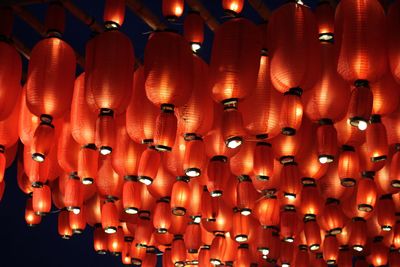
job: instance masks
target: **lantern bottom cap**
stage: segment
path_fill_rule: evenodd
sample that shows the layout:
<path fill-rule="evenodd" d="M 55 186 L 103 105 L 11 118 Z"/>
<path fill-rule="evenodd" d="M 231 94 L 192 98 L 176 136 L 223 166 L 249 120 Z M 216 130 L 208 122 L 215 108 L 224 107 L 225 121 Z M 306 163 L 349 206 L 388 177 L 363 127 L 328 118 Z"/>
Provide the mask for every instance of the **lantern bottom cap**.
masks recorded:
<path fill-rule="evenodd" d="M 136 214 L 140 211 L 136 208 L 134 207 L 128 207 L 124 209 L 125 213 L 129 214 L 133 215 L 131 214 Z"/>
<path fill-rule="evenodd" d="M 86 177 L 82 179 L 82 184 L 85 185 L 90 185 L 94 183 L 94 179 L 90 177 Z"/>
<path fill-rule="evenodd" d="M 235 237 L 235 241 L 240 242 L 238 243 L 247 242 L 248 240 L 248 236 L 246 235 L 238 235 L 236 236 Z"/>
<path fill-rule="evenodd" d="M 109 226 L 104 228 L 104 232 L 108 234 L 112 234 L 117 232 L 117 228 L 113 226 Z"/>
<path fill-rule="evenodd" d="M 111 154 L 112 152 L 112 148 L 109 146 L 101 146 L 99 150 L 100 154 L 104 156 L 107 155 Z"/>
<path fill-rule="evenodd" d="M 45 155 L 42 153 L 34 152 L 36 153 L 32 153 L 32 159 L 37 162 L 41 163 L 45 161 Z"/>
<path fill-rule="evenodd" d="M 372 206 L 368 204 L 359 204 L 358 206 L 358 210 L 360 211 L 367 212 L 371 212 L 373 210 L 373 206 Z"/>
<path fill-rule="evenodd" d="M 332 235 L 336 235 L 341 233 L 342 232 L 342 228 L 336 228 L 329 230 L 329 233 Z"/>
<path fill-rule="evenodd" d="M 172 151 L 172 148 L 168 146 L 162 145 L 155 145 L 155 149 L 162 152 L 167 152 Z"/>
<path fill-rule="evenodd" d="M 332 163 L 334 160 L 334 156 L 330 155 L 322 154 L 323 155 L 319 155 L 318 158 L 319 162 L 322 164 Z"/>
<path fill-rule="evenodd" d="M 355 179 L 353 178 L 342 178 L 341 181 L 341 185 L 345 187 L 354 187 L 356 183 Z"/>
<path fill-rule="evenodd" d="M 360 252 L 363 251 L 364 247 L 361 245 L 353 245 L 352 249 L 353 247 L 353 250 Z"/>
<path fill-rule="evenodd" d="M 395 188 L 400 188 L 400 180 L 395 180 L 391 181 L 391 186 Z"/>
<path fill-rule="evenodd" d="M 172 213 L 176 216 L 184 216 L 186 213 L 186 209 L 182 207 L 176 207 L 172 209 Z"/>
<path fill-rule="evenodd" d="M 281 130 L 282 135 L 292 136 L 296 134 L 296 129 L 295 129 L 291 127 L 283 127 Z"/>
<path fill-rule="evenodd" d="M 189 177 L 197 177 L 201 175 L 201 170 L 198 168 L 192 167 L 194 168 L 189 168 L 184 170 L 186 175 Z"/>
<path fill-rule="evenodd" d="M 153 181 L 154 180 L 150 177 L 146 176 L 138 176 L 138 181 L 146 185 L 151 185 Z"/>
<path fill-rule="evenodd" d="M 233 136 L 235 137 L 230 137 L 225 140 L 225 143 L 228 148 L 233 149 L 237 148 L 242 145 L 243 139 L 241 136 Z"/>

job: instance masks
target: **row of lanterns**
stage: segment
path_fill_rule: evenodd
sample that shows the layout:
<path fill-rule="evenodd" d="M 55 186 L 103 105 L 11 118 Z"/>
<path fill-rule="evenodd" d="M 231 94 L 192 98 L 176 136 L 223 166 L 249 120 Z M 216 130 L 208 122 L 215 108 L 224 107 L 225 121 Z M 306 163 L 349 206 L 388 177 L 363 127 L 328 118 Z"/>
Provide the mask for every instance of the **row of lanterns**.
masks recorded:
<path fill-rule="evenodd" d="M 0 74 L 0 150 L 1 196 L 5 187 L 4 172 L 17 155 L 19 188 L 28 195 L 25 216 L 28 225 L 38 225 L 46 214 L 58 212 L 58 232 L 64 239 L 83 232 L 87 224 L 94 228 L 94 250 L 101 255 L 108 252 L 121 256 L 123 264 L 155 266 L 158 252 L 163 252 L 163 266 L 276 266 L 325 266 L 329 265 L 352 266 L 355 257 L 357 266 L 400 266 L 400 84 L 400 38 L 397 33 L 400 23 L 400 0 L 393 3 L 386 15 L 378 0 L 342 0 L 335 10 L 328 2 L 321 2 L 314 12 L 300 2 L 290 1 L 276 10 L 268 23 L 257 26 L 239 15 L 244 1 L 226 0 L 221 2 L 231 17 L 215 31 L 210 65 L 195 53 L 203 43 L 203 21 L 199 13 L 190 13 L 185 17 L 184 36 L 172 31 L 156 31 L 150 35 L 144 53 L 144 64 L 135 70 L 135 56 L 131 40 L 119 29 L 124 20 L 125 0 L 107 0 L 104 13 L 105 28 L 86 43 L 85 72 L 75 78 L 75 52 L 62 38 L 65 15 L 61 3 L 50 4 L 46 21 L 47 36 L 33 48 L 29 64 L 27 81 L 21 90 L 21 58 L 9 42 L 12 29 L 12 15 L 9 9 L 1 9 Z M 184 1 L 163 0 L 162 11 L 167 20 L 177 20 L 184 12 Z"/>

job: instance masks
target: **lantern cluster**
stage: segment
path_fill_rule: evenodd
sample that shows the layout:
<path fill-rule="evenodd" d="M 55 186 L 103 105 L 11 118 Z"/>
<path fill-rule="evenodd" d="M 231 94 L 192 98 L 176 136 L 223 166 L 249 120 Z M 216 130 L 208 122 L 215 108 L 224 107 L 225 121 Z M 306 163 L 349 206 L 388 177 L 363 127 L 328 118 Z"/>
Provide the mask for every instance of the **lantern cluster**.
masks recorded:
<path fill-rule="evenodd" d="M 58 212 L 58 234 L 65 239 L 81 234 L 88 225 L 93 228 L 93 249 L 99 254 L 111 253 L 121 257 L 121 263 L 155 267 L 158 253 L 163 253 L 163 266 L 314 266 L 352 266 L 353 259 L 361 266 L 399 265 L 400 249 L 400 45 L 400 1 L 393 2 L 386 15 L 378 0 L 342 0 L 336 8 L 324 1 L 313 11 L 299 2 L 290 1 L 273 12 L 270 22 L 258 26 L 239 15 L 244 1 L 224 0 L 221 4 L 230 18 L 216 29 L 209 65 L 195 53 L 203 43 L 203 20 L 197 12 L 186 15 L 183 35 L 170 31 L 156 31 L 150 34 L 144 52 L 144 64 L 135 69 L 133 42 L 119 29 L 124 22 L 125 4 L 123 0 L 107 0 L 104 13 L 105 29 L 87 42 L 84 72 L 75 78 L 76 59 L 72 48 L 61 38 L 64 27 L 64 11 L 61 5 L 50 4 L 46 21 L 47 37 L 33 47 L 26 84 L 21 88 L 21 59 L 8 41 L 11 33 L 12 17 L 7 9 L 1 10 L 0 45 L 0 186 L 0 199 L 4 189 L 4 170 L 18 157 L 18 186 L 28 195 L 25 213 L 26 223 L 31 226 L 38 225 L 47 214 Z M 167 19 L 176 20 L 183 14 L 184 1 L 163 1 L 162 12 Z"/>

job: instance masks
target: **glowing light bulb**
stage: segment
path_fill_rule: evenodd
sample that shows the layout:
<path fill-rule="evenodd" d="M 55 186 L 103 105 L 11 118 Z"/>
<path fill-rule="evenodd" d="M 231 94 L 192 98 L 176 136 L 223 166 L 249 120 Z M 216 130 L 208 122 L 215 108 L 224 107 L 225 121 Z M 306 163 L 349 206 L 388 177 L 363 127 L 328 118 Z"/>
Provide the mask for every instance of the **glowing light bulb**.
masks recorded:
<path fill-rule="evenodd" d="M 359 121 L 357 126 L 359 130 L 363 131 L 367 129 L 368 125 L 366 121 L 361 120 Z"/>

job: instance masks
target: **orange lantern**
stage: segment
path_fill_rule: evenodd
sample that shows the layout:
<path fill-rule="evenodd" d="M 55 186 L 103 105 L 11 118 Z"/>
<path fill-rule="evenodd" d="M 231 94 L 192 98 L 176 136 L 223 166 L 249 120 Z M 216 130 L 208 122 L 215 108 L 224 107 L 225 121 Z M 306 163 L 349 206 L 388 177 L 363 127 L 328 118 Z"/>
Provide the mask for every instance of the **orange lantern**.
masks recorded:
<path fill-rule="evenodd" d="M 134 181 L 125 181 L 124 183 L 122 195 L 122 200 L 125 212 L 128 214 L 135 214 L 139 212 L 141 206 L 140 199 L 140 185 L 138 182 Z"/>
<path fill-rule="evenodd" d="M 242 11 L 244 3 L 244 1 L 242 0 L 223 0 L 222 2 L 222 6 L 225 12 L 229 14 L 237 15 L 238 14 Z"/>
<path fill-rule="evenodd" d="M 303 111 L 303 107 L 301 101 L 301 97 L 300 99 L 302 93 L 301 89 L 297 88 L 291 88 L 289 91 L 285 92 L 282 104 L 279 123 L 281 128 L 282 134 L 287 135 L 295 135 L 299 128 L 302 122 Z"/>
<path fill-rule="evenodd" d="M 331 163 L 334 159 L 337 152 L 338 143 L 337 140 L 337 132 L 333 125 L 332 121 L 328 119 L 322 119 L 319 121 L 320 125 L 317 129 L 318 156 L 320 164 Z"/>
<path fill-rule="evenodd" d="M 308 218 L 310 219 L 305 219 L 304 228 L 304 233 L 306 238 L 307 244 L 310 250 L 313 251 L 319 250 L 321 245 L 321 239 L 320 228 L 315 218 Z"/>
<path fill-rule="evenodd" d="M 182 14 L 184 10 L 184 1 L 182 0 L 163 0 L 162 3 L 162 11 L 164 18 L 165 18 L 170 21 L 176 21 Z"/>
<path fill-rule="evenodd" d="M 80 178 L 81 176 L 82 182 L 84 185 L 88 185 L 93 184 L 93 183 L 97 176 L 98 164 L 98 155 L 95 144 L 89 144 L 84 146 L 79 150 L 78 159 L 78 171 L 77 173 Z"/>
<path fill-rule="evenodd" d="M 320 222 L 322 227 L 323 228 L 332 235 L 336 235 L 341 233 L 345 223 L 345 216 L 340 206 L 340 204 L 339 200 L 333 199 L 328 199 L 326 203 L 322 213 Z"/>
<path fill-rule="evenodd" d="M 395 146 L 396 150 L 393 155 L 391 160 L 390 167 L 389 177 L 391 185 L 394 188 L 400 188 L 400 155 L 399 150 L 400 152 L 400 146 Z"/>
<path fill-rule="evenodd" d="M 189 179 L 185 176 L 179 176 L 174 184 L 172 189 L 171 200 L 171 207 L 172 213 L 176 216 L 183 216 L 186 214 L 186 210 L 189 205 L 190 199 L 190 194 Z"/>
<path fill-rule="evenodd" d="M 250 230 L 250 221 L 249 217 L 244 215 L 239 212 L 239 210 L 236 210 L 233 215 L 232 235 L 234 238 L 236 242 L 240 243 L 247 242 Z"/>
<path fill-rule="evenodd" d="M 237 186 L 237 197 L 236 206 L 240 211 L 241 214 L 245 216 L 249 216 L 252 212 L 258 195 L 256 190 L 255 190 L 251 180 L 249 176 L 244 175 L 239 177 L 239 182 Z"/>
<path fill-rule="evenodd" d="M 297 163 L 293 161 L 284 164 L 281 173 L 281 189 L 285 197 L 292 200 L 295 199 L 300 194 L 301 190 L 301 186 L 299 169 Z"/>
<path fill-rule="evenodd" d="M 139 266 L 140 266 L 145 258 L 146 254 L 146 247 L 138 244 L 134 244 L 134 242 L 133 241 L 130 250 L 131 263 L 134 265 Z"/>
<path fill-rule="evenodd" d="M 214 156 L 209 162 L 208 164 L 207 175 L 208 178 L 207 187 L 212 197 L 218 197 L 222 195 L 223 193 L 224 186 L 227 181 L 229 178 L 229 174 L 230 172 L 229 167 L 229 163 L 227 158 L 223 156 Z"/>
<path fill-rule="evenodd" d="M 256 205 L 255 212 L 255 214 L 259 221 L 262 226 L 266 226 L 277 227 L 279 224 L 279 217 L 280 213 L 279 208 L 279 204 L 276 196 L 273 196 L 269 197 L 265 197 L 260 200 Z"/>
<path fill-rule="evenodd" d="M 112 202 L 108 201 L 103 204 L 101 208 L 101 223 L 105 233 L 110 234 L 112 234 L 116 232 L 119 224 L 119 220 L 118 211 L 116 205 Z"/>
<path fill-rule="evenodd" d="M 121 254 L 123 248 L 124 242 L 124 238 L 123 231 L 121 227 L 118 227 L 116 232 L 108 235 L 108 251 L 113 254 L 113 255 L 118 256 Z"/>
<path fill-rule="evenodd" d="M 323 255 L 324 259 L 327 263 L 328 264 L 332 265 L 337 263 L 339 254 L 339 245 L 336 236 L 332 235 L 326 235 L 324 239 L 323 246 Z"/>
<path fill-rule="evenodd" d="M 156 123 L 154 137 L 155 148 L 160 151 L 171 151 L 174 144 L 177 130 L 177 119 L 174 113 L 174 107 L 170 105 L 166 104 L 161 104 L 161 112 L 156 119 Z"/>
<path fill-rule="evenodd" d="M 250 266 L 251 266 L 251 259 L 250 255 L 249 246 L 248 244 L 240 244 L 238 248 L 236 257 L 235 266 L 241 267 Z"/>
<path fill-rule="evenodd" d="M 171 259 L 175 266 L 183 266 L 185 265 L 186 257 L 186 249 L 183 237 L 178 235 L 177 237 L 176 235 L 172 243 L 171 250 Z"/>
<path fill-rule="evenodd" d="M 322 205 L 322 199 L 318 191 L 315 180 L 310 183 L 304 183 L 303 186 L 301 193 L 300 204 L 300 210 L 302 214 L 306 217 L 310 215 L 314 216 L 319 215 L 322 210 L 323 210 Z"/>
<path fill-rule="evenodd" d="M 367 239 L 367 235 L 366 220 L 362 218 L 358 217 L 356 217 L 352 219 L 352 220 L 349 231 L 350 231 L 349 242 L 349 244 L 355 251 L 360 252 L 364 250 L 366 243 Z"/>
<path fill-rule="evenodd" d="M 171 225 L 170 205 L 168 199 L 161 199 L 159 200 L 158 200 L 155 206 L 153 213 L 154 214 L 153 223 L 154 228 L 156 229 L 158 233 L 163 234 L 167 233 L 167 232 Z"/>
<path fill-rule="evenodd" d="M 377 218 L 380 226 L 383 231 L 391 231 L 393 228 L 395 224 L 396 219 L 395 214 L 395 206 L 393 201 L 391 195 L 384 195 L 378 199 L 376 213 L 377 211 Z"/>
<path fill-rule="evenodd" d="M 37 215 L 41 215 L 42 216 L 50 212 L 51 208 L 51 191 L 49 186 L 45 185 L 41 187 L 34 188 L 32 198 L 32 204 L 33 210 Z"/>
<path fill-rule="evenodd" d="M 339 156 L 338 170 L 338 174 L 341 181 L 341 184 L 346 187 L 353 187 L 358 179 L 359 167 L 359 160 L 358 155 L 355 151 L 353 147 L 349 146 L 342 146 L 342 150 Z"/>
<path fill-rule="evenodd" d="M 107 239 L 108 235 L 106 235 L 104 231 L 100 225 L 95 226 L 93 237 L 94 235 L 94 248 L 95 252 L 102 255 L 106 254 L 108 248 L 107 245 Z"/>
<path fill-rule="evenodd" d="M 112 166 L 112 161 L 111 156 L 106 156 L 101 159 L 99 164 L 98 175 L 96 182 L 97 189 L 99 194 L 104 197 L 110 199 L 118 199 L 121 197 L 122 193 L 124 180 L 114 170 Z"/>
<path fill-rule="evenodd" d="M 81 186 L 81 183 L 78 176 L 70 176 L 65 185 L 64 198 L 64 203 L 68 211 L 71 211 L 76 214 L 79 214 L 81 210 L 80 206 L 81 207 L 83 203 L 83 198 Z"/>
<path fill-rule="evenodd" d="M 115 23 L 119 27 L 123 25 L 125 14 L 125 1 L 123 0 L 106 0 L 105 5 L 104 12 L 103 16 L 105 25 L 106 24 Z"/>
<path fill-rule="evenodd" d="M 371 212 L 374 208 L 376 202 L 377 194 L 377 190 L 376 185 L 373 179 L 373 175 L 368 172 L 364 172 L 363 177 L 359 182 L 357 186 L 356 201 L 358 209 L 358 210 L 366 212 Z"/>
<path fill-rule="evenodd" d="M 34 211 L 33 209 L 32 198 L 28 197 L 27 200 L 25 210 L 25 220 L 28 226 L 32 227 L 37 225 L 40 224 L 41 220 L 41 216 L 37 215 Z"/>
<path fill-rule="evenodd" d="M 303 267 L 310 266 L 309 263 L 309 257 L 307 249 L 307 247 L 301 244 L 295 252 L 295 256 L 294 265 L 297 267 Z"/>
<path fill-rule="evenodd" d="M 71 228 L 69 224 L 69 216 L 68 211 L 62 210 L 58 215 L 58 234 L 64 239 L 70 239 L 73 233 Z"/>
<path fill-rule="evenodd" d="M 185 246 L 187 249 L 189 254 L 190 253 L 198 253 L 199 250 L 201 245 L 201 228 L 199 223 L 194 222 L 190 222 L 187 227 L 185 233 L 184 238 Z"/>
<path fill-rule="evenodd" d="M 195 52 L 199 49 L 200 49 L 204 39 L 204 21 L 200 14 L 199 13 L 195 11 L 191 11 L 188 15 L 186 15 L 184 22 L 184 35 L 187 41 L 191 44 L 192 50 L 194 52 Z"/>
<path fill-rule="evenodd" d="M 147 185 L 151 185 L 156 175 L 161 162 L 161 157 L 159 152 L 152 146 L 149 146 L 142 154 L 139 162 L 138 173 L 138 180 L 143 183 Z"/>
<path fill-rule="evenodd" d="M 296 210 L 294 206 L 286 205 L 283 209 L 280 214 L 280 233 L 282 237 L 285 242 L 294 242 L 294 239 L 300 230 L 300 224 Z"/>
<path fill-rule="evenodd" d="M 189 183 L 191 200 L 190 200 L 188 208 L 188 215 L 192 217 L 200 217 L 200 214 L 202 214 L 201 205 L 202 207 L 201 198 L 203 190 L 203 187 L 197 179 L 191 179 Z"/>
<path fill-rule="evenodd" d="M 269 180 L 273 173 L 274 169 L 274 160 L 272 148 L 271 144 L 266 142 L 257 142 L 254 152 L 253 159 L 254 159 L 253 166 L 253 171 L 256 176 L 256 179 L 261 180 Z"/>
<path fill-rule="evenodd" d="M 74 212 L 70 212 L 69 215 L 69 224 L 71 229 L 74 234 L 82 234 L 86 226 L 86 216 L 84 208 L 83 210 L 82 208 L 79 214 L 75 214 Z"/>
<path fill-rule="evenodd" d="M 370 248 L 371 252 L 371 253 L 368 257 L 368 261 L 374 266 L 383 266 L 387 265 L 388 262 L 389 250 L 384 244 L 381 239 L 377 238 L 372 244 Z"/>
<path fill-rule="evenodd" d="M 221 128 L 222 136 L 225 141 L 226 146 L 231 149 L 234 149 L 240 146 L 243 142 L 243 137 L 244 133 L 242 116 L 235 105 L 230 105 L 225 102 L 224 111 L 222 114 L 221 123 Z"/>
<path fill-rule="evenodd" d="M 201 175 L 201 170 L 204 169 L 205 161 L 206 160 L 205 153 L 205 148 L 204 143 L 202 138 L 195 136 L 194 137 L 189 139 L 186 145 L 184 160 L 183 165 L 184 171 L 187 176 L 192 177 L 197 177 Z"/>
<path fill-rule="evenodd" d="M 226 245 L 225 236 L 222 234 L 217 234 L 214 238 L 210 247 L 210 263 L 214 265 L 218 265 L 222 264 L 222 259 L 223 253 L 225 249 Z"/>
<path fill-rule="evenodd" d="M 140 245 L 145 247 L 145 246 L 150 244 L 151 236 L 154 229 L 151 221 L 150 218 L 146 217 L 139 217 L 139 218 L 135 233 L 135 242 Z"/>
<path fill-rule="evenodd" d="M 379 115 L 371 115 L 371 124 L 368 128 L 366 132 L 366 142 L 368 153 L 372 162 L 382 161 L 387 159 L 388 149 L 388 141 L 385 126 L 381 123 L 381 119 Z"/>
<path fill-rule="evenodd" d="M 281 250 L 280 257 L 280 262 L 282 266 L 284 266 L 289 267 L 293 261 L 294 255 L 294 244 L 291 242 L 280 241 L 280 252 Z"/>

